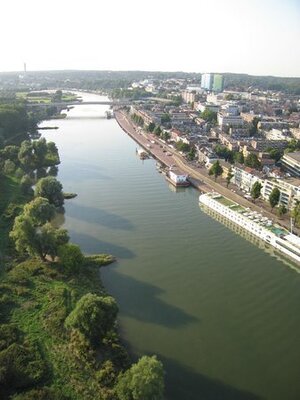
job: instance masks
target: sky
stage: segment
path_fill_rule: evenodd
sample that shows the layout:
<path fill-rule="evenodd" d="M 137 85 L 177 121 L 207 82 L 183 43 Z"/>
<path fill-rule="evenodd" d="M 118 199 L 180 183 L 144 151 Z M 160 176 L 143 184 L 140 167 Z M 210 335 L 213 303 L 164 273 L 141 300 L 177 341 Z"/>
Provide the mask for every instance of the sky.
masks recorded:
<path fill-rule="evenodd" d="M 246 73 L 255 75 L 294 76 L 300 77 L 300 0 L 126 0 L 53 0 L 49 1 L 35 0 L 1 0 L 0 43 L 0 71 L 21 71 L 25 61 L 28 71 L 43 70 L 79 69 L 92 70 L 132 70 L 206 72 L 225 72 Z"/>

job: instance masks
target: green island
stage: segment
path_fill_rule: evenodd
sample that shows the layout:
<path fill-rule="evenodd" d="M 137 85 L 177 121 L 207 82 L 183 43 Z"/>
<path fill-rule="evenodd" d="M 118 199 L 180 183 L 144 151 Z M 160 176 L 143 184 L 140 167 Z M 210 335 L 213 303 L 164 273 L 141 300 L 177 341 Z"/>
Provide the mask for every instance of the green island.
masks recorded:
<path fill-rule="evenodd" d="M 37 137 L 35 132 L 37 124 L 47 113 L 28 112 L 23 102 L 15 96 L 0 101 L 0 313 L 0 398 L 17 400 L 26 399 L 48 400 L 65 399 L 134 400 L 163 399 L 164 373 L 162 363 L 154 356 L 143 356 L 136 363 L 132 364 L 118 334 L 117 316 L 118 308 L 115 299 L 108 295 L 100 280 L 99 269 L 113 262 L 115 257 L 106 254 L 83 255 L 78 245 L 70 243 L 67 231 L 51 223 L 57 211 L 62 212 L 65 198 L 73 198 L 75 194 L 63 192 L 61 183 L 55 178 L 60 160 L 56 144 Z"/>

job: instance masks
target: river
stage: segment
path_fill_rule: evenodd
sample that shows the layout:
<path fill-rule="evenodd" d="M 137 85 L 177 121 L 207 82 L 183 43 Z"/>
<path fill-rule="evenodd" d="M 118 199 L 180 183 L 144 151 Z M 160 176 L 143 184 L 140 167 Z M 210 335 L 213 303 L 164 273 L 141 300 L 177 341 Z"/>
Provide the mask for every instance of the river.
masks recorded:
<path fill-rule="evenodd" d="M 78 197 L 65 202 L 64 227 L 69 230 L 72 242 L 79 244 L 85 253 L 107 252 L 117 256 L 118 262 L 102 270 L 102 278 L 107 289 L 117 300 L 120 308 L 119 323 L 122 336 L 134 358 L 144 354 L 157 354 L 164 364 L 166 372 L 166 396 L 168 400 L 235 399 L 250 399 L 295 400 L 300 398 L 300 312 L 300 275 L 280 258 L 265 251 L 239 235 L 201 210 L 198 204 L 198 193 L 193 187 L 176 192 L 156 170 L 154 160 L 141 161 L 136 155 L 136 143 L 124 133 L 115 121 L 103 118 L 106 106 L 92 106 L 73 107 L 65 120 L 46 121 L 42 126 L 59 126 L 58 130 L 42 131 L 43 135 L 57 144 L 61 159 L 58 178 L 62 183 L 65 191 L 78 193 Z M 85 100 L 97 100 L 99 96 L 84 93 Z"/>

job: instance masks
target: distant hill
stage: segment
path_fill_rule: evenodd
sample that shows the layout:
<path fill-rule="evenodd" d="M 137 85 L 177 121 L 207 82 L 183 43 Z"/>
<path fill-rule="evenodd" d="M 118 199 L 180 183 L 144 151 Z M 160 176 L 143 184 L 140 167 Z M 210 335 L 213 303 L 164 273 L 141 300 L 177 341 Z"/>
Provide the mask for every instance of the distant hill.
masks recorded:
<path fill-rule="evenodd" d="M 224 73 L 225 81 L 225 89 L 229 89 L 248 90 L 249 88 L 254 89 L 267 90 L 282 91 L 296 95 L 300 95 L 300 78 L 296 77 L 285 77 L 263 76 L 256 76 L 244 74 Z"/>

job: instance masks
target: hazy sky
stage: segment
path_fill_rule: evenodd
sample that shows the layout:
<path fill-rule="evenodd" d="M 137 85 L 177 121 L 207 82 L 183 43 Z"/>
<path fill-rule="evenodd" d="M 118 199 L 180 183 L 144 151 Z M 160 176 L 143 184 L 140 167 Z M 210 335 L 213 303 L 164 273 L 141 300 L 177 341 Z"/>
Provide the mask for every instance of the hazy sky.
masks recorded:
<path fill-rule="evenodd" d="M 49 1 L 37 0 L 2 0 L 1 5 L 0 42 L 0 71 L 18 71 L 23 69 L 23 61 L 27 63 L 27 70 L 72 69 L 153 70 L 199 72 L 240 72 L 259 75 L 300 76 L 300 0 L 133 0 L 53 0 Z"/>

